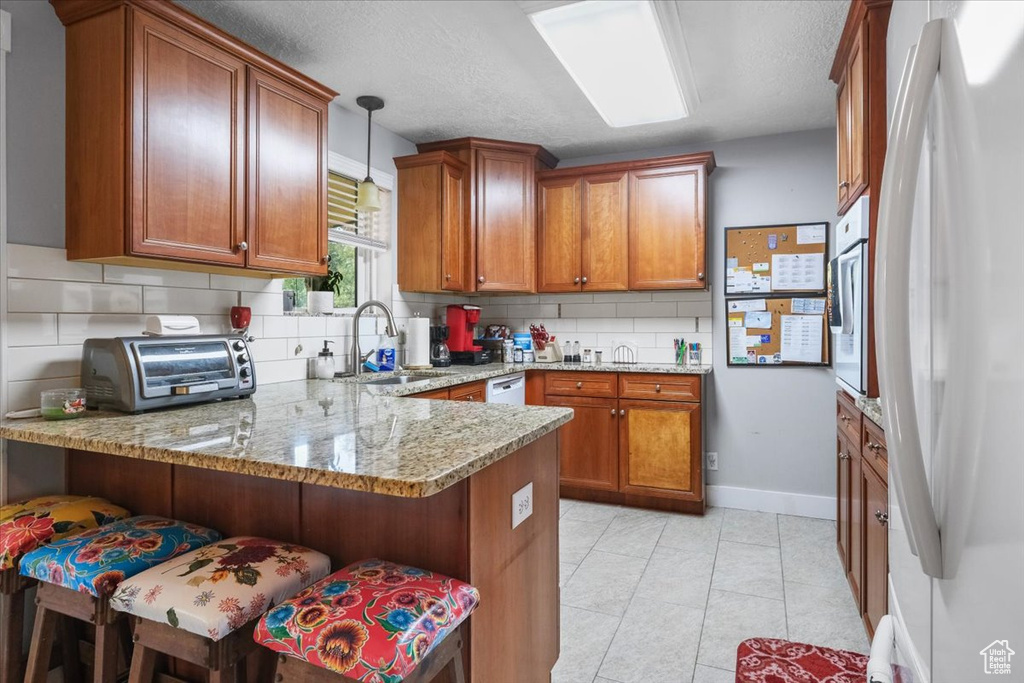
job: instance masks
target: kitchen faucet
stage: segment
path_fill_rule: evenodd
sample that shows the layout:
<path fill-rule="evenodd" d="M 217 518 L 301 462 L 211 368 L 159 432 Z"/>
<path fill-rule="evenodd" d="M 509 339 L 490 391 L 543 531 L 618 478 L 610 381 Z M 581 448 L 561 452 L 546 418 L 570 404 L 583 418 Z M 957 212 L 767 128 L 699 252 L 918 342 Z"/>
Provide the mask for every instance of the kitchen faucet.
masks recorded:
<path fill-rule="evenodd" d="M 382 302 L 377 300 L 368 300 L 356 309 L 353 320 L 353 339 L 351 353 L 352 373 L 357 376 L 362 374 L 363 366 L 363 357 L 361 351 L 359 342 L 360 332 L 359 324 L 362 312 L 367 308 L 375 306 L 383 310 L 386 316 L 387 322 L 385 333 L 392 338 L 397 337 L 398 333 L 392 312 L 388 306 Z"/>

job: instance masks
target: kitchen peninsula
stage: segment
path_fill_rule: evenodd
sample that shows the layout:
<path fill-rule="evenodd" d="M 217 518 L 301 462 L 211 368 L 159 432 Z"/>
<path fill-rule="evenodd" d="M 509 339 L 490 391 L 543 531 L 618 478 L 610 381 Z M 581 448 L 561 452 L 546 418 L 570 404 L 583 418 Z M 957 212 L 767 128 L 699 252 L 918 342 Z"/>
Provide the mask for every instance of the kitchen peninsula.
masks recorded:
<path fill-rule="evenodd" d="M 104 496 L 138 513 L 170 516 L 219 529 L 224 535 L 260 535 L 301 543 L 329 554 L 335 566 L 374 556 L 428 568 L 474 583 L 484 597 L 470 624 L 467 653 L 470 681 L 546 680 L 559 654 L 558 535 L 558 428 L 572 419 L 572 409 L 423 400 L 387 395 L 356 382 L 302 381 L 263 386 L 253 398 L 135 415 L 99 412 L 66 422 L 12 421 L 0 423 L 0 437 L 66 448 L 68 492 Z M 532 482 L 533 514 L 512 529 L 512 495 Z"/>

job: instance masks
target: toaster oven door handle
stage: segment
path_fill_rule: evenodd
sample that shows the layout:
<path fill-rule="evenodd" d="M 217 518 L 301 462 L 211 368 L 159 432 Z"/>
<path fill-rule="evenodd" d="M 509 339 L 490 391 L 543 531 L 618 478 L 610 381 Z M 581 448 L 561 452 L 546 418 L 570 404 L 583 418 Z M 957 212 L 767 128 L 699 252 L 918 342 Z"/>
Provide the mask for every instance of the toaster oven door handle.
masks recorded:
<path fill-rule="evenodd" d="M 220 386 L 216 383 L 204 383 L 206 384 L 183 385 L 179 385 L 171 387 L 171 396 L 188 395 L 206 393 L 217 391 Z"/>

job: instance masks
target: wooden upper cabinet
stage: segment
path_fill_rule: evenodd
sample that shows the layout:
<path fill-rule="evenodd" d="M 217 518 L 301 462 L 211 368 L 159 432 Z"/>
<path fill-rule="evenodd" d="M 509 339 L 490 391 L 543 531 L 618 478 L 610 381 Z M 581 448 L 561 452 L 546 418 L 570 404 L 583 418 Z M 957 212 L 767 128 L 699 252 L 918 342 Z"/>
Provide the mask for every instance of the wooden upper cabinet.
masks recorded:
<path fill-rule="evenodd" d="M 542 179 L 537 182 L 538 229 L 537 242 L 537 292 L 579 292 L 581 287 L 581 244 L 582 240 L 581 195 L 582 180 L 574 177 Z"/>
<path fill-rule="evenodd" d="M 131 254 L 242 265 L 246 254 L 236 247 L 245 240 L 244 152 L 246 65 L 242 60 L 156 17 L 135 12 L 132 23 L 131 78 L 133 106 L 131 110 Z"/>
<path fill-rule="evenodd" d="M 466 183 L 468 166 L 449 152 L 438 152 L 395 158 L 398 171 L 398 282 L 404 291 L 473 291 L 471 279 L 471 244 L 467 221 L 468 208 Z"/>
<path fill-rule="evenodd" d="M 582 291 L 623 291 L 629 289 L 628 251 L 629 189 L 628 175 L 624 170 L 610 173 L 583 176 L 582 181 L 582 250 L 581 255 Z"/>
<path fill-rule="evenodd" d="M 865 115 L 867 95 L 866 84 L 867 73 L 866 69 L 867 65 L 865 46 L 866 40 L 866 26 L 862 25 L 852 46 L 847 71 L 847 89 L 849 93 L 848 110 L 849 124 L 848 152 L 849 162 L 847 179 L 849 183 L 847 200 L 851 203 L 861 196 L 868 184 L 868 149 L 867 142 L 868 134 Z"/>
<path fill-rule="evenodd" d="M 838 86 L 837 95 L 837 203 L 840 208 L 848 205 L 848 199 L 850 195 L 850 152 L 851 148 L 850 109 L 850 92 L 848 79 L 845 75 Z"/>
<path fill-rule="evenodd" d="M 326 208 L 327 106 L 334 92 L 271 59 L 170 2 L 134 0 L 50 0 L 66 29 L 66 240 L 68 259 L 146 266 L 229 272 L 247 268 L 282 274 L 318 274 L 326 271 Z"/>
<path fill-rule="evenodd" d="M 691 403 L 620 399 L 620 436 L 619 440 L 620 474 L 620 492 L 690 500 L 701 500 L 703 495 L 700 403 Z"/>
<path fill-rule="evenodd" d="M 249 69 L 249 172 L 248 176 L 249 226 L 248 263 L 250 267 L 280 272 L 319 274 L 327 271 L 327 104 L 278 78 L 257 69 Z"/>
<path fill-rule="evenodd" d="M 529 292 L 534 290 L 536 275 L 534 199 L 534 159 L 527 154 L 480 148 L 476 153 L 476 255 L 477 291 L 504 292 Z"/>
<path fill-rule="evenodd" d="M 630 171 L 629 262 L 629 290 L 702 289 L 706 287 L 706 245 L 705 222 L 706 200 L 706 172 L 704 165 L 684 165 Z"/>

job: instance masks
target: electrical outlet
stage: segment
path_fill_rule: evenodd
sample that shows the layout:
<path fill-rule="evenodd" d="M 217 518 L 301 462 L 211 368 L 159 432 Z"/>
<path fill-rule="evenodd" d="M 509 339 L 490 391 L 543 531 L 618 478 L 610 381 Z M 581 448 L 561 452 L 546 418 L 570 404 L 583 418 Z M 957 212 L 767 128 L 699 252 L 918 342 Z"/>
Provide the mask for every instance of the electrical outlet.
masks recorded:
<path fill-rule="evenodd" d="M 707 452 L 706 457 L 707 469 L 710 471 L 718 471 L 718 452 Z"/>
<path fill-rule="evenodd" d="M 532 515 L 533 511 L 533 483 L 531 482 L 513 494 L 512 499 L 512 528 L 514 529 Z"/>

